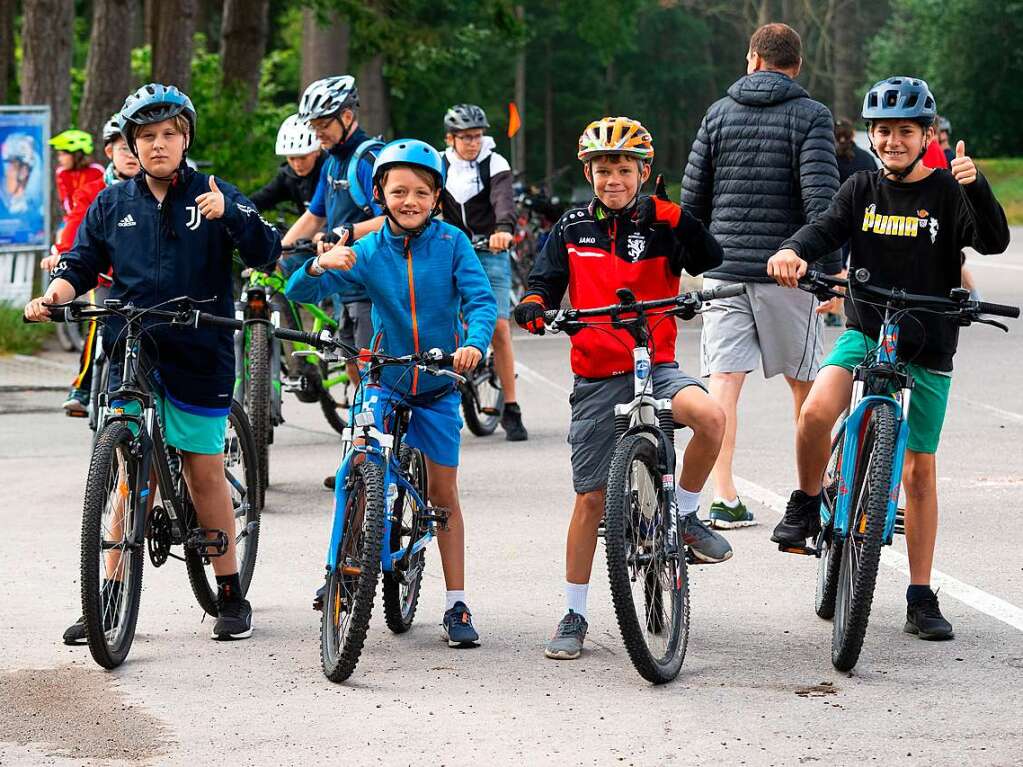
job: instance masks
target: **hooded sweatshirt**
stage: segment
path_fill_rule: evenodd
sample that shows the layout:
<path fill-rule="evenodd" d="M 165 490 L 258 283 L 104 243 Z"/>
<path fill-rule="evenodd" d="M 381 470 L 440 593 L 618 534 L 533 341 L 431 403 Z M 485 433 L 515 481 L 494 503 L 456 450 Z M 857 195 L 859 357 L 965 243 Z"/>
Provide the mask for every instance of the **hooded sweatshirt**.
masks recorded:
<path fill-rule="evenodd" d="M 492 137 L 484 135 L 480 153 L 474 162 L 461 159 L 451 146 L 445 150 L 443 157 L 445 187 L 442 196 L 442 210 L 444 220 L 462 230 L 470 238 L 479 235 L 488 236 L 498 231 L 510 233 L 514 231 L 515 219 L 513 176 L 510 165 L 504 157 L 494 151 L 496 144 Z"/>

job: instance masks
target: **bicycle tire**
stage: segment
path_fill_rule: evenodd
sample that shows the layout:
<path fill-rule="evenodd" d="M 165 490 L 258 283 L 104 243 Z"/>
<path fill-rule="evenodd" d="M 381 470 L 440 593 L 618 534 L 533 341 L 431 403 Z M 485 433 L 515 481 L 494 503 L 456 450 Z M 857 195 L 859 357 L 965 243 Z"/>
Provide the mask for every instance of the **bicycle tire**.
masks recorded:
<path fill-rule="evenodd" d="M 121 665 L 127 657 L 134 638 L 139 608 L 145 552 L 142 546 L 122 549 L 120 563 L 126 562 L 120 588 L 117 609 L 121 616 L 117 623 L 117 633 L 111 638 L 104 626 L 104 619 L 110 610 L 104 588 L 106 561 L 104 551 L 103 516 L 108 507 L 109 496 L 115 489 L 124 500 L 135 495 L 133 489 L 135 461 L 130 454 L 130 446 L 134 438 L 126 422 L 114 422 L 102 430 L 93 447 L 84 499 L 81 538 L 81 597 L 88 644 L 93 658 L 102 667 L 112 669 Z M 118 465 L 123 465 L 127 482 L 120 482 Z"/>
<path fill-rule="evenodd" d="M 494 367 L 493 351 L 491 350 L 483 363 L 474 370 L 467 384 L 460 386 L 462 407 L 465 424 L 473 435 L 481 437 L 493 434 L 499 424 L 504 405 L 504 392 L 497 377 Z"/>
<path fill-rule="evenodd" d="M 57 323 L 56 330 L 56 334 L 59 344 L 64 351 L 69 352 L 80 353 L 84 347 L 84 340 L 78 323 Z"/>
<path fill-rule="evenodd" d="M 872 408 L 858 460 L 856 489 L 851 508 L 854 516 L 849 533 L 842 542 L 843 552 L 838 581 L 832 643 L 832 663 L 837 670 L 849 671 L 856 665 L 866 633 L 879 564 L 891 485 L 897 429 L 893 406 L 881 402 Z M 862 539 L 857 551 L 857 538 Z"/>
<path fill-rule="evenodd" d="M 817 586 L 815 594 L 815 612 L 821 619 L 830 620 L 834 615 L 837 586 L 843 550 L 841 546 L 835 547 L 833 534 L 835 509 L 841 478 L 840 474 L 845 432 L 840 432 L 833 442 L 831 454 L 825 476 L 827 483 L 823 487 L 823 501 L 831 510 L 831 520 L 822 531 L 819 542 L 821 553 L 817 565 Z"/>
<path fill-rule="evenodd" d="M 331 428 L 339 434 L 343 434 L 344 430 L 347 426 L 347 422 L 341 412 L 345 408 L 338 402 L 329 389 L 323 382 L 330 379 L 330 372 L 328 364 L 321 361 L 319 365 L 319 383 L 320 393 L 318 399 L 324 416 Z"/>
<path fill-rule="evenodd" d="M 630 658 L 641 677 L 654 684 L 663 684 L 676 678 L 681 669 L 687 648 L 689 632 L 689 584 L 685 557 L 680 555 L 681 548 L 676 542 L 674 556 L 664 551 L 668 543 L 662 536 L 659 544 L 655 532 L 654 560 L 669 565 L 668 594 L 652 595 L 651 590 L 654 582 L 665 585 L 661 573 L 650 567 L 638 569 L 632 565 L 640 555 L 635 545 L 638 525 L 633 521 L 633 490 L 636 486 L 632 469 L 639 464 L 648 475 L 650 488 L 660 513 L 673 513 L 673 506 L 664 509 L 658 491 L 662 474 L 655 445 L 644 434 L 626 434 L 615 447 L 609 472 L 605 502 L 605 536 L 607 567 L 613 605 L 621 634 Z M 669 618 L 664 652 L 658 657 L 652 652 L 647 635 L 665 634 L 665 615 L 662 609 L 656 618 L 649 611 L 651 605 L 666 606 Z M 643 591 L 643 620 L 640 619 L 633 587 L 637 581 Z M 665 525 L 654 522 L 653 529 L 662 532 Z"/>
<path fill-rule="evenodd" d="M 247 327 L 249 345 L 247 357 L 248 375 L 244 385 L 244 406 L 250 422 L 253 441 L 256 450 L 260 481 L 258 495 L 260 508 L 270 482 L 269 467 L 269 446 L 272 441 L 273 422 L 272 411 L 273 382 L 271 378 L 271 341 L 268 331 L 268 325 L 262 322 L 256 322 Z"/>
<path fill-rule="evenodd" d="M 383 531 L 384 499 L 383 472 L 377 464 L 366 461 L 351 469 L 354 480 L 345 509 L 345 527 L 339 547 L 337 566 L 328 574 L 321 620 L 321 664 L 326 677 L 336 684 L 345 681 L 354 671 L 362 651 L 369 625 L 379 572 Z M 350 618 L 343 636 L 339 636 L 342 601 L 342 590 L 352 598 L 346 611 Z M 356 529 L 358 514 L 354 509 L 363 509 L 363 523 Z"/>
<path fill-rule="evenodd" d="M 403 577 L 395 571 L 383 573 L 383 585 L 382 592 L 386 625 L 395 634 L 407 633 L 413 623 L 419 599 L 426 557 L 424 548 L 410 558 L 408 570 L 414 573 L 409 582 L 403 582 Z M 395 552 L 415 541 L 420 532 L 415 521 L 418 509 L 405 503 L 406 489 L 399 487 L 395 505 L 401 512 L 392 515 L 389 551 Z M 428 486 L 425 460 L 421 451 L 402 443 L 399 454 L 402 472 L 416 489 L 423 501 L 428 503 Z M 403 534 L 407 528 L 408 535 Z"/>
<path fill-rule="evenodd" d="M 246 486 L 240 491 L 229 478 L 228 482 L 235 511 L 236 525 L 236 545 L 243 550 L 238 556 L 238 572 L 243 596 L 247 594 L 253 575 L 258 551 L 261 507 L 255 503 L 249 503 L 247 488 L 258 485 L 258 464 L 256 449 L 244 410 L 238 400 L 233 400 L 229 417 L 228 443 L 233 443 L 236 438 L 237 444 L 228 444 L 225 450 L 225 472 L 237 479 L 231 467 L 240 466 Z M 217 584 L 211 567 L 207 568 L 208 558 L 191 548 L 185 548 L 186 569 L 193 594 L 204 611 L 214 617 L 218 614 L 217 605 Z M 230 436 L 232 429 L 237 437 Z M 185 498 L 189 506 L 191 501 Z"/>

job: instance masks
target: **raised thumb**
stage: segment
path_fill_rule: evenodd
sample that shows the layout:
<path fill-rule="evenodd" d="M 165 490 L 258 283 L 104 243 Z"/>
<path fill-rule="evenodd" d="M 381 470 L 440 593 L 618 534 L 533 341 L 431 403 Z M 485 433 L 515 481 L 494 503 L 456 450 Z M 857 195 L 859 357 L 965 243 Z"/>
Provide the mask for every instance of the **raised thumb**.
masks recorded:
<path fill-rule="evenodd" d="M 964 140 L 958 140 L 956 147 L 956 158 L 962 158 L 966 156 L 965 145 Z"/>
<path fill-rule="evenodd" d="M 217 193 L 221 193 L 216 183 L 214 175 L 209 175 L 209 187 L 212 192 Z"/>
<path fill-rule="evenodd" d="M 665 183 L 663 178 L 663 174 L 659 174 L 655 184 L 655 196 L 663 200 L 668 200 L 669 198 L 666 189 Z"/>

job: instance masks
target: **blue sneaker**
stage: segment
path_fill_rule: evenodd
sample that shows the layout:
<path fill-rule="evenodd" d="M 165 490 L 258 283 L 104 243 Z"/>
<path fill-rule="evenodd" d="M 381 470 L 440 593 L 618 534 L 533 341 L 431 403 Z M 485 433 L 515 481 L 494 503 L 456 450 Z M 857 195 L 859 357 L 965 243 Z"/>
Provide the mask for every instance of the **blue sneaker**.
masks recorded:
<path fill-rule="evenodd" d="M 479 636 L 472 623 L 471 613 L 466 605 L 459 600 L 453 607 L 445 612 L 443 619 L 443 627 L 444 635 L 449 647 L 458 648 L 472 647 L 478 644 Z"/>

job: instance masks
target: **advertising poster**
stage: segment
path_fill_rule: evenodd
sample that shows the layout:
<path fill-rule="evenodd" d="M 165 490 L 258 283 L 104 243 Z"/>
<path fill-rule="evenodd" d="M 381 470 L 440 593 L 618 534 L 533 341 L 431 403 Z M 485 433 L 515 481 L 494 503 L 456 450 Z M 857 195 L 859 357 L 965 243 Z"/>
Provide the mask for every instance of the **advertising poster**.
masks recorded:
<path fill-rule="evenodd" d="M 48 245 L 49 179 L 49 156 L 47 142 L 49 138 L 49 107 L 2 107 L 0 111 L 0 158 L 3 168 L 3 177 L 0 186 L 0 250 L 39 248 L 45 249 Z"/>

